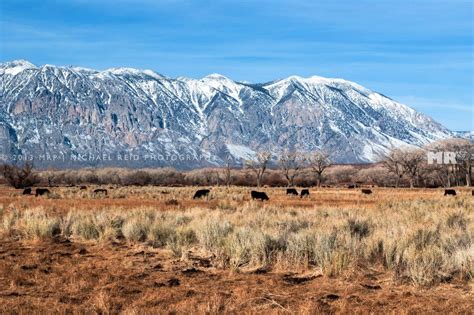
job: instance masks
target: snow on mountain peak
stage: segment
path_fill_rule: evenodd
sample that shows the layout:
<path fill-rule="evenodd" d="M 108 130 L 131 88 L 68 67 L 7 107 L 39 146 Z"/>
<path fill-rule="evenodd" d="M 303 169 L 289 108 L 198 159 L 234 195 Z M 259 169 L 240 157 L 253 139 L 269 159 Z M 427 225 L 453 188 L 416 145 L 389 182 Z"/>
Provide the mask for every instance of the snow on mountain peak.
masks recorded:
<path fill-rule="evenodd" d="M 370 90 L 354 82 L 338 78 L 328 78 L 315 75 L 311 76 L 307 78 L 296 75 L 291 75 L 289 77 L 275 81 L 269 83 L 268 86 L 273 86 L 282 84 L 286 84 L 290 82 L 296 82 L 313 85 L 326 85 L 330 86 L 343 85 L 350 86 L 363 91 L 370 91 Z"/>
<path fill-rule="evenodd" d="M 211 73 L 213 74 L 210 74 L 204 77 L 203 80 L 209 79 L 212 80 L 228 80 L 232 81 L 230 79 L 220 74 L 216 73 Z"/>
<path fill-rule="evenodd" d="M 103 71 L 105 73 L 109 73 L 117 75 L 125 75 L 130 74 L 135 75 L 139 75 L 143 72 L 139 70 L 134 68 L 120 67 L 116 67 L 118 68 L 110 68 Z"/>
<path fill-rule="evenodd" d="M 157 73 L 152 70 L 148 69 L 143 70 L 134 68 L 123 67 L 119 67 L 117 68 L 110 68 L 103 71 L 101 72 L 104 74 L 111 74 L 120 76 L 127 75 L 139 76 L 146 75 L 152 77 L 156 79 L 161 79 L 165 78 L 165 77 Z"/>
<path fill-rule="evenodd" d="M 200 80 L 202 82 L 206 85 L 214 89 L 229 95 L 238 101 L 239 101 L 239 95 L 240 90 L 244 87 L 242 85 L 220 74 L 214 73 L 209 75 L 208 75 Z"/>
<path fill-rule="evenodd" d="M 73 69 L 71 70 L 81 73 L 89 74 L 93 74 L 98 73 L 98 71 L 93 69 L 82 67 L 77 67 L 73 66 L 69 69 Z"/>
<path fill-rule="evenodd" d="M 140 154 L 150 153 L 173 154 L 180 152 L 193 155 L 207 154 L 215 161 L 223 161 L 229 154 L 237 158 L 245 158 L 262 149 L 273 148 L 275 154 L 284 149 L 310 151 L 319 148 L 332 152 L 336 162 L 361 162 L 374 161 L 378 153 L 403 145 L 421 146 L 431 141 L 452 136 L 448 130 L 428 117 L 408 107 L 350 81 L 315 76 L 307 77 L 293 76 L 263 84 L 246 84 L 234 81 L 220 74 L 211 74 L 201 79 L 179 77 L 175 79 L 168 78 L 153 71 L 130 68 L 115 68 L 99 71 L 77 67 L 57 67 L 48 65 L 38 68 L 25 60 L 0 64 L 0 113 L 4 113 L 9 126 L 18 136 L 11 140 L 16 150 L 32 153 L 55 149 L 68 153 L 74 147 L 79 153 L 123 150 L 134 150 Z M 205 162 L 187 162 L 186 167 L 198 166 Z M 35 119 L 41 119 L 46 123 L 38 128 Z M 0 145 L 0 154 L 10 149 Z M 163 165 L 177 166 L 171 160 Z M 19 143 L 18 139 L 33 139 Z"/>
<path fill-rule="evenodd" d="M 23 71 L 29 69 L 35 69 L 36 67 L 35 65 L 25 60 L 19 59 L 21 60 L 15 60 L 13 61 L 0 64 L 0 70 L 2 70 L 3 74 L 10 75 L 14 76 Z"/>
<path fill-rule="evenodd" d="M 152 70 L 146 69 L 147 70 L 143 70 L 143 73 L 149 76 L 159 80 L 162 79 L 166 78 L 166 77 L 160 74 L 159 74 Z"/>

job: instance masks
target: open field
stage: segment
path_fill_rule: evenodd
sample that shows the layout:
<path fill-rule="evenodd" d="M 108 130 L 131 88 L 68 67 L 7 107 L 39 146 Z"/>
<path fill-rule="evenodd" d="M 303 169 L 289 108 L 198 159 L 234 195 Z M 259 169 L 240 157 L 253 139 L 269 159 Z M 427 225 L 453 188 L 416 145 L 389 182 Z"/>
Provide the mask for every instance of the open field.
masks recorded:
<path fill-rule="evenodd" d="M 392 189 L 372 188 L 374 194 L 362 195 L 359 189 L 339 189 L 333 188 L 311 189 L 310 198 L 288 197 L 283 188 L 261 188 L 271 197 L 269 202 L 251 201 L 247 187 L 213 187 L 209 199 L 193 200 L 192 196 L 197 187 L 107 187 L 108 195 L 95 195 L 91 186 L 85 191 L 75 187 L 56 187 L 48 197 L 22 196 L 19 190 L 0 187 L 1 238 L 0 243 L 0 312 L 90 312 L 109 313 L 176 312 L 180 313 L 201 312 L 341 313 L 434 312 L 469 313 L 474 307 L 473 281 L 474 275 L 474 199 L 470 189 L 457 189 L 458 196 L 443 197 L 442 189 Z"/>
<path fill-rule="evenodd" d="M 165 210 L 183 210 L 195 207 L 210 209 L 217 209 L 230 205 L 238 207 L 248 204 L 251 198 L 249 192 L 256 188 L 246 187 L 212 187 L 209 199 L 193 200 L 192 198 L 195 191 L 204 187 L 144 187 L 128 186 L 124 187 L 116 186 L 89 186 L 85 192 L 78 187 L 62 187 L 48 188 L 53 192 L 49 197 L 36 198 L 32 195 L 28 196 L 22 196 L 22 191 L 0 185 L 0 205 L 4 207 L 13 206 L 23 209 L 34 207 L 43 207 L 49 211 L 64 213 L 76 208 L 81 210 L 109 210 L 118 208 L 127 210 L 151 207 L 158 211 Z M 421 188 L 407 189 L 373 188 L 373 194 L 369 196 L 361 194 L 360 189 L 330 188 L 311 189 L 310 198 L 301 198 L 294 196 L 286 196 L 286 188 L 261 188 L 257 190 L 266 192 L 271 199 L 264 205 L 297 208 L 330 207 L 351 208 L 376 206 L 383 202 L 389 202 L 419 200 L 431 200 L 442 201 L 447 199 L 443 197 L 444 189 L 425 189 Z M 470 197 L 472 189 L 457 188 L 458 197 Z M 97 188 L 108 188 L 108 195 L 94 194 L 93 190 Z M 168 200 L 178 200 L 179 206 L 167 205 Z"/>

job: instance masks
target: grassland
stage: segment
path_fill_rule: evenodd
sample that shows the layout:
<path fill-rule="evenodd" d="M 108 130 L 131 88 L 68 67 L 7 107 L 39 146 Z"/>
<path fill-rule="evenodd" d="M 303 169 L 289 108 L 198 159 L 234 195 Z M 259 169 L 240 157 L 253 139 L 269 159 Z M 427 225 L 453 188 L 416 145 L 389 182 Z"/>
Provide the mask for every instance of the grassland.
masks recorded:
<path fill-rule="evenodd" d="M 93 186 L 85 191 L 76 187 L 54 188 L 48 197 L 22 196 L 20 192 L 2 186 L 0 190 L 1 239 L 0 256 L 4 263 L 0 270 L 0 312 L 88 312 L 109 313 L 176 312 L 180 313 L 199 312 L 217 313 L 228 312 L 314 313 L 461 312 L 469 313 L 473 308 L 474 248 L 474 198 L 469 190 L 458 189 L 458 197 L 443 197 L 443 191 L 436 189 L 375 189 L 372 195 L 362 195 L 359 190 L 326 188 L 311 190 L 311 196 L 304 199 L 286 196 L 284 189 L 264 188 L 270 198 L 269 202 L 252 201 L 249 197 L 250 187 L 214 187 L 209 199 L 195 200 L 191 198 L 197 187 L 176 188 L 162 187 L 108 187 L 108 196 L 92 194 Z"/>

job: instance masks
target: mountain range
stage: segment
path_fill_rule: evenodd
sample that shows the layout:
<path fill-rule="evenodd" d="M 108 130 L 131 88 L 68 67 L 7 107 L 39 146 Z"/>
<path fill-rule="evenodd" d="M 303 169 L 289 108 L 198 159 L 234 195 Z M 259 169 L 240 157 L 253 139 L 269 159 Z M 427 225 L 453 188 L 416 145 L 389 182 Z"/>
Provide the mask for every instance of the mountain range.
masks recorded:
<path fill-rule="evenodd" d="M 383 95 L 350 81 L 313 76 L 308 78 L 295 76 L 264 83 L 237 82 L 218 74 L 212 74 L 200 79 L 183 77 L 171 78 L 152 71 L 127 68 L 114 68 L 101 71 L 77 67 L 63 67 L 50 65 L 36 66 L 23 59 L 0 64 L 0 154 L 5 158 L 16 160 L 32 159 L 36 165 L 58 167 L 105 166 L 171 166 L 179 168 L 191 168 L 224 164 L 229 159 L 236 162 L 253 158 L 256 151 L 267 150 L 277 155 L 285 150 L 303 151 L 324 150 L 330 154 L 332 161 L 340 163 L 356 163 L 373 162 L 390 149 L 403 146 L 421 146 L 437 140 L 452 137 L 453 133 L 429 117 Z"/>

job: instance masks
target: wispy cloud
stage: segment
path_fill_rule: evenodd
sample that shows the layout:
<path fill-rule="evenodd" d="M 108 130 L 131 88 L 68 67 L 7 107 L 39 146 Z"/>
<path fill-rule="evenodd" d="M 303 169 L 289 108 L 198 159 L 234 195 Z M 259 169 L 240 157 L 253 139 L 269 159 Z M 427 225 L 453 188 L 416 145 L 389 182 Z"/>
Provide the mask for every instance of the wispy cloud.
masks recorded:
<path fill-rule="evenodd" d="M 122 66 L 154 69 L 169 76 L 201 77 L 209 73 L 219 72 L 237 80 L 260 82 L 295 74 L 303 76 L 317 75 L 346 78 L 390 96 L 407 95 L 414 97 L 401 97 L 402 101 L 446 121 L 472 125 L 471 118 L 466 114 L 473 105 L 472 89 L 474 66 L 472 54 L 472 36 L 473 4 L 471 0 L 414 0 L 410 1 L 348 0 L 333 1 L 279 0 L 263 0 L 258 2 L 247 0 L 200 1 L 180 0 L 105 0 L 101 1 L 85 0 L 60 1 L 56 0 L 0 0 L 0 57 L 3 61 L 20 58 L 28 59 L 37 64 L 79 65 L 99 69 Z M 458 121 L 452 117 L 454 111 L 458 112 Z"/>
<path fill-rule="evenodd" d="M 414 108 L 422 110 L 433 109 L 446 109 L 465 112 L 470 113 L 474 113 L 474 107 L 470 104 L 461 103 L 457 100 L 435 99 L 424 98 L 415 96 L 400 96 L 396 98 L 402 102 Z"/>

